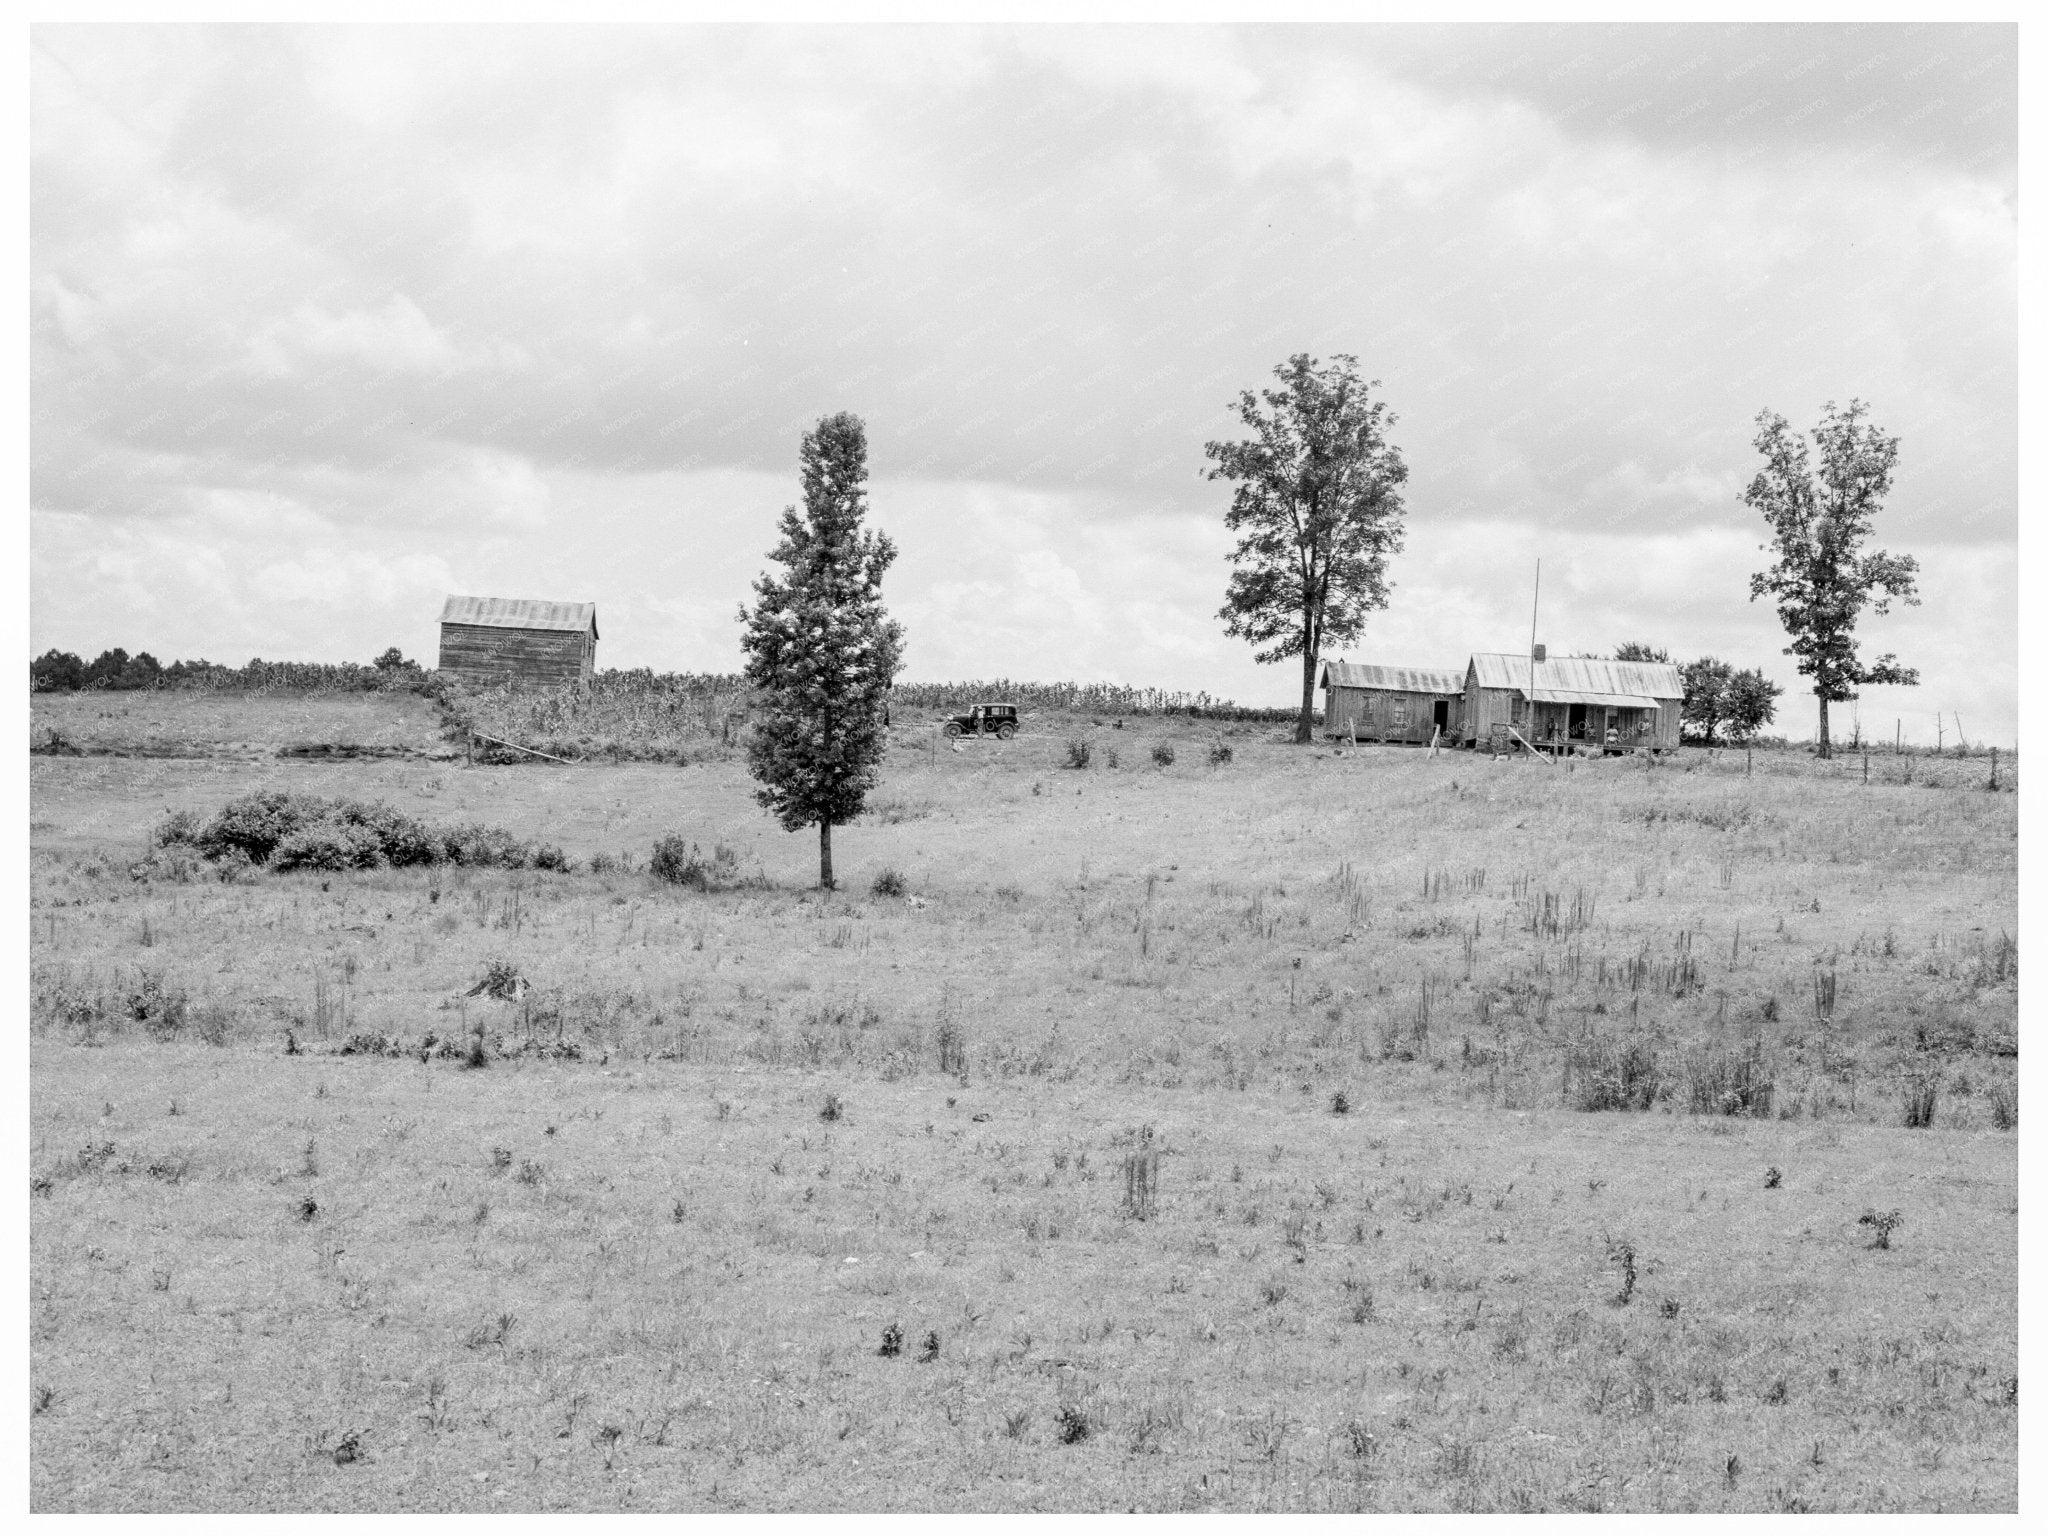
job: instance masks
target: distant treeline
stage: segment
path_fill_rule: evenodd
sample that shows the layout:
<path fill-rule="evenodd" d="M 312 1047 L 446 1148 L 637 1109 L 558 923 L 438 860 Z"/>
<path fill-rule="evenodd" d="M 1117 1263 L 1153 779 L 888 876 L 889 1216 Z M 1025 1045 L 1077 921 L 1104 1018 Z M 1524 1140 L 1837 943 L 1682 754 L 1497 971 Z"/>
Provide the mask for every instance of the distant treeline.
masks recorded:
<path fill-rule="evenodd" d="M 132 656 L 120 647 L 105 651 L 89 664 L 74 654 L 53 649 L 30 663 L 32 692 L 68 692 L 86 690 L 134 691 L 147 689 L 365 691 L 418 688 L 429 675 L 393 647 L 371 664 L 250 661 L 238 668 L 203 660 L 178 660 L 165 667 L 146 651 Z"/>

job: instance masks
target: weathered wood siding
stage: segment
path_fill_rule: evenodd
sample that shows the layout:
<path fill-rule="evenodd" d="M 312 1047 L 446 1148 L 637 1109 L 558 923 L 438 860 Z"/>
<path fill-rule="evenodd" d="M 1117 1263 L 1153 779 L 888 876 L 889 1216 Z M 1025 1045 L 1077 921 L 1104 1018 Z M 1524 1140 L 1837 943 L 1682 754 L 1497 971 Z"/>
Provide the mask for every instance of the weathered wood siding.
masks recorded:
<path fill-rule="evenodd" d="M 495 685 L 505 683 L 552 686 L 581 682 L 587 685 L 593 669 L 595 641 L 591 631 L 539 630 L 442 623 L 439 667 L 469 682 Z"/>
<path fill-rule="evenodd" d="M 1327 690 L 1325 731 L 1336 737 L 1356 736 L 1361 741 L 1428 744 L 1435 730 L 1435 704 L 1440 700 L 1447 704 L 1444 742 L 1458 741 L 1461 696 L 1403 690 L 1333 687 Z"/>
<path fill-rule="evenodd" d="M 1475 678 L 1468 677 L 1468 687 L 1460 711 L 1460 738 L 1469 745 L 1488 740 L 1494 723 L 1513 724 L 1519 731 L 1525 724 L 1515 715 L 1515 705 L 1520 696 L 1515 690 L 1480 688 Z"/>

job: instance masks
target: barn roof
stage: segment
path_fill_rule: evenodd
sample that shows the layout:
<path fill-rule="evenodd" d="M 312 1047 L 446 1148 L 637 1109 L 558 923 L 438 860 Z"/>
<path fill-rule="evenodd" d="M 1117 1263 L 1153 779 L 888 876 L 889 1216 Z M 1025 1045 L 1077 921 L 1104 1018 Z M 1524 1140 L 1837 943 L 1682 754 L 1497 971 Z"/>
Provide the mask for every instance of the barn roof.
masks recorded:
<path fill-rule="evenodd" d="M 1323 687 L 1359 688 L 1451 695 L 1462 693 L 1464 685 L 1464 672 L 1460 670 L 1357 663 L 1332 659 L 1324 664 Z"/>
<path fill-rule="evenodd" d="M 452 595 L 447 596 L 440 622 L 486 627 L 573 632 L 588 629 L 596 639 L 595 603 L 573 603 L 526 599 L 508 599 Z"/>
<path fill-rule="evenodd" d="M 1534 686 L 1537 698 L 1557 702 L 1597 702 L 1594 696 L 1625 697 L 1633 704 L 1642 699 L 1662 700 L 1681 699 L 1684 693 L 1677 666 L 1669 663 L 1627 662 L 1585 657 L 1552 657 L 1534 664 Z M 1530 691 L 1531 663 L 1527 654 L 1477 653 L 1470 659 L 1480 687 Z"/>

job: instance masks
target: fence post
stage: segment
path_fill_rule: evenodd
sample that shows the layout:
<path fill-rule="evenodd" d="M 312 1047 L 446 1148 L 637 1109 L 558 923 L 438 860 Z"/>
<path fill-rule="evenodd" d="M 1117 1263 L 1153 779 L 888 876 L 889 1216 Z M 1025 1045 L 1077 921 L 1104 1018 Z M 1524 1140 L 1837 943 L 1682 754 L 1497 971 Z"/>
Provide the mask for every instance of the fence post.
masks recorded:
<path fill-rule="evenodd" d="M 1753 772 L 1753 745 L 1745 744 L 1745 776 L 1751 776 Z"/>
<path fill-rule="evenodd" d="M 1990 773 L 1988 789 L 1995 792 L 1998 788 L 1998 748 L 1993 746 L 1990 751 Z"/>
<path fill-rule="evenodd" d="M 1862 755 L 1862 779 L 1864 784 L 1867 785 L 1869 781 L 1869 754 L 1866 748 Z"/>

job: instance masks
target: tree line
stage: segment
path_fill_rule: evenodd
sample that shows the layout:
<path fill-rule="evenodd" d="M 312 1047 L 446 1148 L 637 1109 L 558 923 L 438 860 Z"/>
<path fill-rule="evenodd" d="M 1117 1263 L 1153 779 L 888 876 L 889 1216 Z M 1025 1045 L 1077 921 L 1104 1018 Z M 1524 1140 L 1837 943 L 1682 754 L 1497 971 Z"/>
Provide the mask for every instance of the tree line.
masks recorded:
<path fill-rule="evenodd" d="M 146 650 L 131 657 L 122 647 L 105 650 L 89 664 L 73 653 L 52 649 L 29 663 L 32 692 L 133 691 L 157 688 L 242 688 L 281 687 L 371 689 L 406 686 L 424 676 L 422 669 L 393 646 L 368 665 L 270 662 L 255 657 L 239 669 L 204 660 L 178 660 L 164 667 Z"/>

